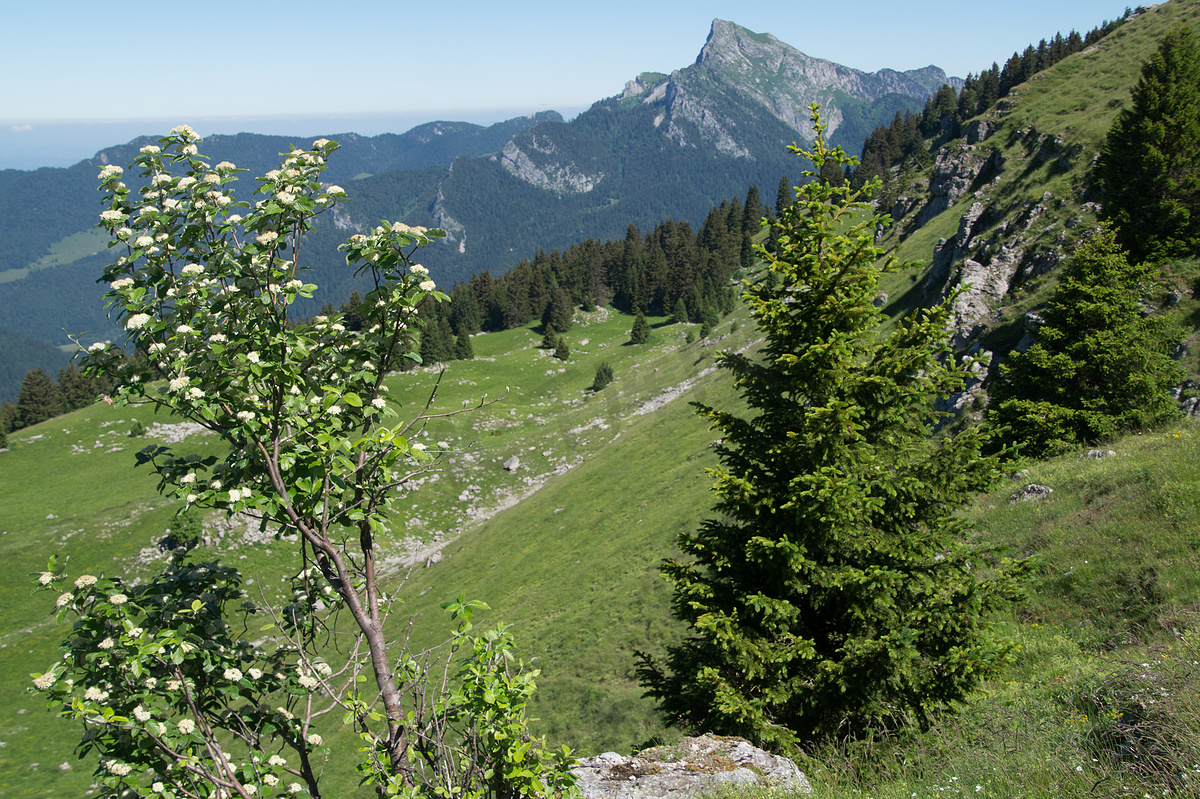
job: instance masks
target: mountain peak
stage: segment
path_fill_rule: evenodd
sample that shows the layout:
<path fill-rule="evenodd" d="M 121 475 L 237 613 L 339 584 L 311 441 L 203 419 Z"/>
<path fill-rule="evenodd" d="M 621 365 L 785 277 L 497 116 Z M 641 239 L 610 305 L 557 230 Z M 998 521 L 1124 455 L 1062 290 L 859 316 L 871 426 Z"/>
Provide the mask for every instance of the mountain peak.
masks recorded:
<path fill-rule="evenodd" d="M 934 66 L 902 72 L 890 68 L 871 73 L 807 55 L 769 33 L 756 33 L 730 21 L 714 19 L 706 42 L 691 69 L 704 72 L 717 81 L 732 85 L 771 110 L 774 115 L 805 138 L 811 139 L 813 134 L 806 110 L 813 101 L 821 104 L 830 136 L 842 122 L 838 95 L 869 103 L 890 95 L 903 95 L 921 102 L 949 80 L 943 70 Z"/>

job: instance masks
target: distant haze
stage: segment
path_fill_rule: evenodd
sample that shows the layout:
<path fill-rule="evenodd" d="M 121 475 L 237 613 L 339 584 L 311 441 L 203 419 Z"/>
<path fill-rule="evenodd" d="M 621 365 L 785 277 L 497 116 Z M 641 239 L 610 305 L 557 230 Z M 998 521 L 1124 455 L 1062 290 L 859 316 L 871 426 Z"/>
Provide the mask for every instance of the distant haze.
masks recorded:
<path fill-rule="evenodd" d="M 521 108 L 430 111 L 418 114 L 342 116 L 288 116 L 253 118 L 176 119 L 100 122 L 88 121 L 11 124 L 0 126 L 0 169 L 30 170 L 45 167 L 67 167 L 93 156 L 102 149 L 127 142 L 139 136 L 160 136 L 182 121 L 191 124 L 202 136 L 247 132 L 276 135 L 295 135 L 297 146 L 307 145 L 307 139 L 350 132 L 370 136 L 386 133 L 403 133 L 418 125 L 437 120 L 460 121 L 486 125 L 540 111 L 555 110 L 569 120 L 584 108 Z"/>

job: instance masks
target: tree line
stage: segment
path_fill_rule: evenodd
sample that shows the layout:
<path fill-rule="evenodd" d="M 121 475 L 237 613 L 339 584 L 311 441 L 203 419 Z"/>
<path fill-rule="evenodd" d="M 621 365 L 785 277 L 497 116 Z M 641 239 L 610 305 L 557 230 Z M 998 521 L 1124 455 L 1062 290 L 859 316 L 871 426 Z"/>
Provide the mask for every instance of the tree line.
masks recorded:
<path fill-rule="evenodd" d="M 574 308 L 610 304 L 623 313 L 671 316 L 675 321 L 713 324 L 732 309 L 736 301 L 733 276 L 753 259 L 752 238 L 760 228 L 763 214 L 769 211 L 762 204 L 757 186 L 750 187 L 744 200 L 735 196 L 712 208 L 697 232 L 688 222 L 666 219 L 647 232 L 629 224 L 624 238 L 601 242 L 590 238 L 565 250 L 540 251 L 532 258 L 520 261 L 503 276 L 493 277 L 486 269 L 450 289 L 450 304 L 424 303 L 420 310 L 424 323 L 421 346 L 422 360 L 427 362 L 471 357 L 469 336 L 477 332 L 509 329 L 537 322 L 561 335 L 571 327 Z"/>
<path fill-rule="evenodd" d="M 961 136 L 967 120 L 984 113 L 1011 92 L 1013 88 L 1069 56 L 1087 49 L 1117 29 L 1132 13 L 1127 9 L 1123 18 L 1105 22 L 1082 35 L 1073 30 L 1065 36 L 1058 32 L 1051 40 L 1042 39 L 1036 47 L 1031 44 L 1020 53 L 1014 52 L 1001 68 L 996 62 L 978 74 L 968 74 L 961 89 L 957 91 L 947 83 L 929 97 L 920 113 L 897 113 L 890 124 L 878 126 L 864 141 L 859 165 L 845 175 L 857 189 L 873 177 L 880 176 L 887 182 L 889 168 L 909 161 L 922 169 L 932 164 L 932 153 L 944 142 Z"/>

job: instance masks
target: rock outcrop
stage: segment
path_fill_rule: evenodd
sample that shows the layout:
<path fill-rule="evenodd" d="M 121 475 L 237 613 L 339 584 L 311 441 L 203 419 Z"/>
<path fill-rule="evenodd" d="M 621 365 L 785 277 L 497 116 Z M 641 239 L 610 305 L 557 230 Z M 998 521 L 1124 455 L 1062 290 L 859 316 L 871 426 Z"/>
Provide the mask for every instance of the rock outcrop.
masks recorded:
<path fill-rule="evenodd" d="M 643 799 L 667 797 L 674 799 L 693 797 L 725 787 L 747 787 L 775 789 L 791 793 L 810 794 L 813 788 L 793 761 L 758 749 L 743 739 L 705 735 L 694 738 L 685 738 L 677 745 L 651 748 L 629 758 L 610 751 L 595 757 L 581 759 L 573 769 L 585 799 Z"/>

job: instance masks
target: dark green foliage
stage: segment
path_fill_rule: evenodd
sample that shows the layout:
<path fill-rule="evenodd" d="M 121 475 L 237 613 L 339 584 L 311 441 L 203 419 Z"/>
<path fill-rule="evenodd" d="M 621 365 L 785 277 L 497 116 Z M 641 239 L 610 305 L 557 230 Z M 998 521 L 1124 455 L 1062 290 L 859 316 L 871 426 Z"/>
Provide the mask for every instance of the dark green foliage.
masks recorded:
<path fill-rule="evenodd" d="M 14 402 L 4 402 L 0 407 L 0 431 L 6 432 L 11 432 L 16 429 L 17 407 Z"/>
<path fill-rule="evenodd" d="M 994 425 L 1007 428 L 1004 437 L 1022 445 L 1022 452 L 1039 457 L 1055 454 L 1080 445 L 1101 442 L 1128 431 L 1149 429 L 1179 415 L 1179 408 L 1168 392 L 1184 378 L 1181 367 L 1169 357 L 1179 334 L 1162 315 L 1144 315 L 1140 300 L 1149 291 L 1152 272 L 1147 266 L 1130 264 L 1111 230 L 1103 227 L 1078 247 L 1063 273 L 1061 282 L 1041 314 L 1045 322 L 1038 334 L 1038 342 L 1023 352 L 1014 352 L 1001 367 L 1001 377 L 992 388 L 990 418 Z"/>
<path fill-rule="evenodd" d="M 554 291 L 542 316 L 543 325 L 552 325 L 554 329 L 560 333 L 567 332 L 573 324 L 574 305 L 569 291 L 561 286 Z"/>
<path fill-rule="evenodd" d="M 564 337 L 560 336 L 557 339 L 554 349 L 553 356 L 558 359 L 565 361 L 569 359 L 570 355 L 569 347 Z"/>
<path fill-rule="evenodd" d="M 592 392 L 597 392 L 605 388 L 614 378 L 614 374 L 611 365 L 606 362 L 602 362 L 597 369 L 591 388 Z"/>
<path fill-rule="evenodd" d="M 62 395 L 59 389 L 42 368 L 39 367 L 28 372 L 21 386 L 17 402 L 17 412 L 16 425 L 18 429 L 34 425 L 63 413 L 65 409 Z"/>
<path fill-rule="evenodd" d="M 954 513 L 999 477 L 999 461 L 979 455 L 986 435 L 977 428 L 934 439 L 929 434 L 940 418 L 933 403 L 962 385 L 963 369 L 943 362 L 950 300 L 901 322 L 891 335 L 880 337 L 881 312 L 873 305 L 881 273 L 901 268 L 894 261 L 880 269 L 873 233 L 887 218 L 870 214 L 865 195 L 845 193 L 818 181 L 806 184 L 779 220 L 781 254 L 766 259 L 780 283 L 751 285 L 745 297 L 766 341 L 759 355 L 723 353 L 719 364 L 732 372 L 752 415 L 747 417 L 697 404 L 720 432 L 716 516 L 678 540 L 686 559 L 666 562 L 663 570 L 675 585 L 673 613 L 690 628 L 690 637 L 669 649 L 664 663 L 641 655 L 639 677 L 669 722 L 687 729 L 737 735 L 781 751 L 822 736 L 859 736 L 871 730 L 926 722 L 934 711 L 961 700 L 1003 657 L 1008 648 L 992 638 L 983 616 L 1000 600 L 1007 580 L 983 581 L 983 563 L 960 542 L 961 525 Z M 840 148 L 830 152 L 819 133 L 812 156 L 817 174 L 825 163 L 849 161 Z"/>
<path fill-rule="evenodd" d="M 456 360 L 471 360 L 475 357 L 473 351 L 470 336 L 465 330 L 460 330 L 455 339 L 453 358 Z"/>
<path fill-rule="evenodd" d="M 636 315 L 635 320 L 630 333 L 630 343 L 637 345 L 645 344 L 649 341 L 651 334 L 651 328 L 643 313 L 639 310 Z"/>
<path fill-rule="evenodd" d="M 1136 261 L 1194 255 L 1200 248 L 1200 48 L 1191 27 L 1182 23 L 1166 33 L 1157 52 L 1142 68 L 1142 75 L 1132 92 L 1132 107 L 1123 110 L 1109 132 L 1097 171 L 1104 190 L 1103 218 L 1117 227 L 1117 239 Z"/>
<path fill-rule="evenodd" d="M 686 305 L 682 297 L 677 300 L 671 315 L 670 320 L 671 324 L 684 323 L 689 323 L 689 317 Z"/>
<path fill-rule="evenodd" d="M 58 377 L 58 384 L 63 398 L 65 411 L 75 410 L 90 405 L 101 392 L 101 381 L 96 377 L 83 375 L 76 368 L 73 363 L 59 370 Z"/>
<path fill-rule="evenodd" d="M 549 324 L 545 324 L 544 333 L 541 342 L 541 348 L 551 350 L 556 346 L 558 335 L 557 337 L 557 332 L 553 325 Z"/>

